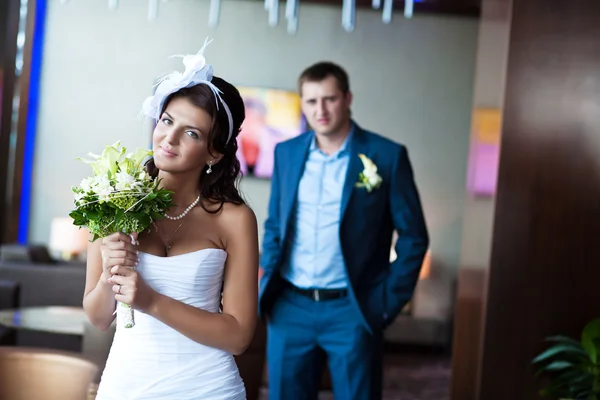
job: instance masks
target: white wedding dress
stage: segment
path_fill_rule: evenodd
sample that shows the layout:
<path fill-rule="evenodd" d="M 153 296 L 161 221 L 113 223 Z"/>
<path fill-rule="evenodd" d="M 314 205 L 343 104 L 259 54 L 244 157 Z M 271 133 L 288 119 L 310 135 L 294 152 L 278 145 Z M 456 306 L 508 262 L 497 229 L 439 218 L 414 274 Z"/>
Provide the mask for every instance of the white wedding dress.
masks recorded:
<path fill-rule="evenodd" d="M 195 342 L 147 314 L 134 311 L 135 326 L 127 329 L 118 322 L 110 353 L 100 383 L 96 400 L 246 400 L 244 385 L 233 357 L 230 353 Z M 140 261 L 137 269 L 145 281 L 157 292 L 185 303 L 210 312 L 218 312 L 223 274 L 227 253 L 220 249 L 205 249 L 190 253 L 168 257 L 160 257 L 140 252 Z"/>

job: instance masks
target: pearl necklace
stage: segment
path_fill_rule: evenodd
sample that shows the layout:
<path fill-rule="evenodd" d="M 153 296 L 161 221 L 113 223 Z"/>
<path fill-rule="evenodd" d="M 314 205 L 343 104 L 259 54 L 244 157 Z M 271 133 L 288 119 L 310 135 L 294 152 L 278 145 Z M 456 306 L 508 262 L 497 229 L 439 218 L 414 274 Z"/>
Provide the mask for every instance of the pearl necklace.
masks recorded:
<path fill-rule="evenodd" d="M 200 199 L 200 195 L 198 195 L 198 196 L 184 211 L 184 212 L 177 216 L 173 217 L 166 214 L 165 215 L 166 218 L 170 220 L 177 220 L 181 219 L 187 215 L 198 203 Z"/>

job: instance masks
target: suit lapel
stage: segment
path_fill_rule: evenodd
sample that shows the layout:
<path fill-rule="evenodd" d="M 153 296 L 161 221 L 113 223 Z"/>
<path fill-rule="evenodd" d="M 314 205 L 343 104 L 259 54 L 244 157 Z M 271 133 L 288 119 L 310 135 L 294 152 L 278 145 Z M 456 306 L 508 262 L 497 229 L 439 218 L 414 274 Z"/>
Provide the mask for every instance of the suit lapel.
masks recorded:
<path fill-rule="evenodd" d="M 297 194 L 299 183 L 303 172 L 311 141 L 314 134 L 312 133 L 305 135 L 304 140 L 300 142 L 298 146 L 293 147 L 291 153 L 287 155 L 289 162 L 285 163 L 290 167 L 288 168 L 285 181 L 286 189 L 282 192 L 288 194 L 285 199 L 283 206 L 283 236 L 288 232 L 289 217 L 295 202 Z"/>
<path fill-rule="evenodd" d="M 341 210 L 340 221 L 343 219 L 355 185 L 358 180 L 359 174 L 364 168 L 358 154 L 367 154 L 367 145 L 365 140 L 365 136 L 361 128 L 355 124 L 353 136 L 350 143 L 349 152 L 350 157 L 346 176 L 342 194 L 341 205 Z"/>

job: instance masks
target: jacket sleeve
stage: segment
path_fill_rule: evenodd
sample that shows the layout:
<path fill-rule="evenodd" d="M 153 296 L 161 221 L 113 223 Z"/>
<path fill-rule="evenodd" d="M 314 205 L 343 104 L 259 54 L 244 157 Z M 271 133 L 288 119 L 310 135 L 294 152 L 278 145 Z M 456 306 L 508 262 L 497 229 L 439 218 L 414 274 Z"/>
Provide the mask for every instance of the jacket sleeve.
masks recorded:
<path fill-rule="evenodd" d="M 264 234 L 262 248 L 262 254 L 260 260 L 260 266 L 267 272 L 273 269 L 280 259 L 282 246 L 281 242 L 280 227 L 280 177 L 281 173 L 280 168 L 280 146 L 276 145 L 274 153 L 274 164 L 271 182 L 271 190 L 267 218 L 264 224 Z"/>
<path fill-rule="evenodd" d="M 391 263 L 388 277 L 385 282 L 384 295 L 385 310 L 384 317 L 384 324 L 388 323 L 394 319 L 413 295 L 424 257 L 429 245 L 429 239 L 419 195 L 414 179 L 411 165 L 406 148 L 402 145 L 394 160 L 391 176 L 390 189 L 390 205 L 393 224 L 398 234 L 398 238 L 395 247 L 397 257 L 395 261 Z"/>

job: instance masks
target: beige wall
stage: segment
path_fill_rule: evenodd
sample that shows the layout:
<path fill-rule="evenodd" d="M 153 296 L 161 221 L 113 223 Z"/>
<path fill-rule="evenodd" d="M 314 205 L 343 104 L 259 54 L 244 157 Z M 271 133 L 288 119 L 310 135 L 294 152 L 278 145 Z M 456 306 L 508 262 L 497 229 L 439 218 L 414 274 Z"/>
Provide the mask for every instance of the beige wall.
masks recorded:
<path fill-rule="evenodd" d="M 383 25 L 379 13 L 368 10 L 358 11 L 356 32 L 346 33 L 341 27 L 341 8 L 301 4 L 299 30 L 296 36 L 287 35 L 284 23 L 275 29 L 267 27 L 267 15 L 261 2 L 224 0 L 220 25 L 214 29 L 207 28 L 208 1 L 177 0 L 160 3 L 159 19 L 154 23 L 146 22 L 147 1 L 122 1 L 117 12 L 109 11 L 105 1 L 70 1 L 63 5 L 57 0 L 49 3 L 41 88 L 41 101 L 34 172 L 31 231 L 30 237 L 33 242 L 47 242 L 51 218 L 68 214 L 73 204 L 69 188 L 90 172 L 87 167 L 74 159 L 90 151 L 99 152 L 104 145 L 120 139 L 128 147 L 149 145 L 149 132 L 136 117 L 156 75 L 180 66 L 180 60 L 166 58 L 170 55 L 197 51 L 207 35 L 215 39 L 205 53 L 218 74 L 236 84 L 294 89 L 297 74 L 308 65 L 324 58 L 338 62 L 347 67 L 355 97 L 353 112 L 358 124 L 404 143 L 409 148 L 430 231 L 434 262 L 453 272 L 458 267 L 460 257 L 463 207 L 478 20 L 454 17 L 420 16 L 408 21 L 396 14 L 392 25 Z M 266 215 L 269 181 L 245 178 L 242 187 L 257 215 L 261 228 Z"/>
<path fill-rule="evenodd" d="M 510 2 L 505 0 L 485 0 L 483 4 L 482 16 L 479 29 L 473 102 L 473 108 L 492 108 L 503 109 L 510 30 Z M 491 251 L 491 244 L 495 204 L 495 197 L 474 197 L 466 192 L 463 217 L 463 235 L 460 266 L 471 268 L 488 268 Z"/>

